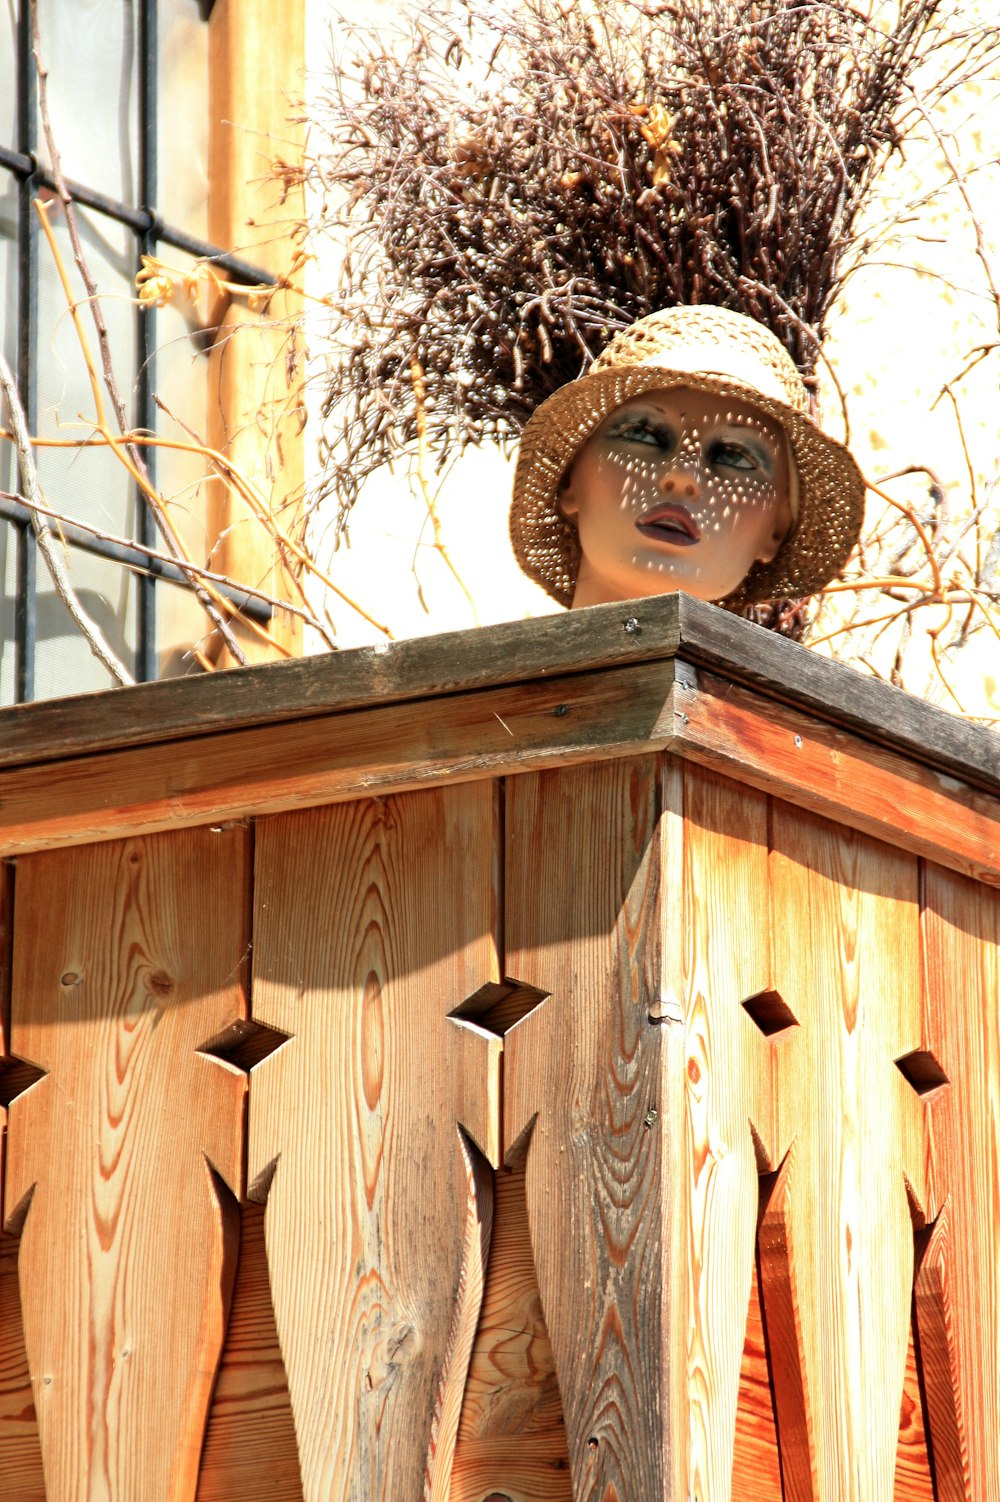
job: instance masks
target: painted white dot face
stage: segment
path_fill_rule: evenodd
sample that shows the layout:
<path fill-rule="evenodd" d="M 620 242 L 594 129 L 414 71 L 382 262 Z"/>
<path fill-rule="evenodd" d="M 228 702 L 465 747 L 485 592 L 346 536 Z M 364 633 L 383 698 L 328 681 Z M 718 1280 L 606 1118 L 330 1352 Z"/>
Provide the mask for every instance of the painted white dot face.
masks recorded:
<path fill-rule="evenodd" d="M 577 524 L 582 556 L 573 607 L 646 596 L 681 589 L 703 600 L 720 600 L 738 586 L 755 561 L 771 562 L 793 523 L 789 448 L 781 425 L 748 403 L 678 387 L 642 393 L 613 411 L 577 452 L 560 489 L 560 510 Z"/>

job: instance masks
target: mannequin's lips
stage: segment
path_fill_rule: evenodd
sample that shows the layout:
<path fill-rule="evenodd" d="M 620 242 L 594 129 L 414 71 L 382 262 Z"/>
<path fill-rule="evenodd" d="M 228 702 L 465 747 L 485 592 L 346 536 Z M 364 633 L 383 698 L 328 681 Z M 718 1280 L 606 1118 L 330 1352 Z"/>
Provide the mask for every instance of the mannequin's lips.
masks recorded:
<path fill-rule="evenodd" d="M 675 503 L 665 503 L 649 509 L 638 518 L 635 524 L 637 529 L 644 535 L 675 546 L 692 546 L 700 540 L 700 531 L 687 508 Z"/>

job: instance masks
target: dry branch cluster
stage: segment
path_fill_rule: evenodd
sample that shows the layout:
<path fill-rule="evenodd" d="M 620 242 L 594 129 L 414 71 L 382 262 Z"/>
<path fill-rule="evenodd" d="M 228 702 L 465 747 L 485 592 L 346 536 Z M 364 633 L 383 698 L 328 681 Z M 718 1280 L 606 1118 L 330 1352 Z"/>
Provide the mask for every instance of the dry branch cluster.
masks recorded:
<path fill-rule="evenodd" d="M 308 175 L 322 205 L 311 229 L 349 240 L 332 327 L 333 359 L 326 396 L 327 492 L 337 494 L 342 521 L 366 476 L 420 437 L 439 463 L 471 441 L 514 439 L 539 400 L 581 371 L 614 331 L 655 308 L 682 302 L 713 302 L 749 313 L 771 326 L 810 379 L 831 305 L 865 246 L 856 242 L 859 214 L 876 174 L 916 117 L 907 86 L 943 44 L 940 0 L 901 0 L 891 24 L 842 3 L 743 3 L 739 0 L 610 0 L 599 7 L 559 0 L 429 2 L 392 50 L 374 36 L 354 38 L 355 66 L 340 59 L 310 124 L 313 149 Z M 979 67 L 991 44 L 981 35 L 939 70 L 929 94 L 939 98 Z"/>

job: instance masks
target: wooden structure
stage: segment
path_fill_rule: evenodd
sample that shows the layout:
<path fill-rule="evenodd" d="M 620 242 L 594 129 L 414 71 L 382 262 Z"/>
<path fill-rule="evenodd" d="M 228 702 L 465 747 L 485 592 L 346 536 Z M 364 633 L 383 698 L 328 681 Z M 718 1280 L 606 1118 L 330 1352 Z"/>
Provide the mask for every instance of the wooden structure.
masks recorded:
<path fill-rule="evenodd" d="M 1000 752 L 997 738 L 683 596 L 6 711 L 0 717 L 6 1141 L 0 1292 L 0 1495 L 12 1502 L 760 1502 L 954 1502 L 1000 1498 Z"/>

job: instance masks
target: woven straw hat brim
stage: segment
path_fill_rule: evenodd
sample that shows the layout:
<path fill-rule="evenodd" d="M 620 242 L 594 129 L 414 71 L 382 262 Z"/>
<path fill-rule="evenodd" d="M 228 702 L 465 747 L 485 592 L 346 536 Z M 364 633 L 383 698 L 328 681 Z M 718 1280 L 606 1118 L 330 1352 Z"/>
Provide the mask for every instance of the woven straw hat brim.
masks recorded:
<path fill-rule="evenodd" d="M 840 571 L 859 536 L 864 512 L 865 483 L 856 463 L 846 447 L 821 431 L 809 416 L 723 375 L 701 375 L 646 364 L 594 370 L 557 390 L 536 409 L 522 431 L 510 516 L 511 542 L 521 569 L 564 606 L 571 604 L 581 557 L 576 528 L 558 512 L 558 484 L 574 455 L 607 416 L 626 400 L 646 391 L 677 386 L 747 402 L 779 423 L 788 437 L 799 480 L 799 511 L 796 523 L 772 563 L 754 565 L 738 589 L 718 603 L 734 610 L 759 601 L 806 596 L 824 586 Z"/>

